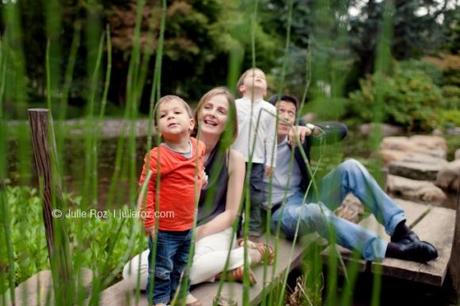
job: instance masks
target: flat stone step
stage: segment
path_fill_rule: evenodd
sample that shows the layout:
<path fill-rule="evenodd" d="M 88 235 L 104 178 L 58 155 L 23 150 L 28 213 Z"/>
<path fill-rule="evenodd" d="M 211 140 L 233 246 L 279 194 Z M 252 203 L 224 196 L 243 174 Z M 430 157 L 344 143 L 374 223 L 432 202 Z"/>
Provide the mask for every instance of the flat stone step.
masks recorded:
<path fill-rule="evenodd" d="M 417 161 L 407 160 L 405 161 L 394 161 L 389 164 L 389 173 L 395 175 L 404 177 L 416 180 L 435 181 L 438 173 L 441 169 L 447 162 L 441 163 L 422 163 Z"/>
<path fill-rule="evenodd" d="M 447 196 L 445 192 L 440 188 L 430 181 L 425 181 L 415 180 L 393 175 L 388 175 L 386 182 L 386 189 L 393 197 L 402 198 L 412 201 L 424 203 L 431 203 L 440 205 L 444 204 L 447 200 Z"/>

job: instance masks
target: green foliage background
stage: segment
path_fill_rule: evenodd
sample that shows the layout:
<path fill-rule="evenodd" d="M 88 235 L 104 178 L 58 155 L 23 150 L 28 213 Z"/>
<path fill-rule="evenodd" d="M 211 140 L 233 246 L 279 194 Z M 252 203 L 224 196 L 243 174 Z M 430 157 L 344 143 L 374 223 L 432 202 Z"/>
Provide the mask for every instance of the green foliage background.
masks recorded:
<path fill-rule="evenodd" d="M 0 248 L 1 293 L 7 288 L 7 273 L 13 270 L 15 277 L 13 286 L 49 265 L 43 228 L 40 198 L 34 188 L 6 186 L 10 166 L 6 152 L 12 140 L 17 148 L 17 184 L 30 185 L 32 163 L 28 126 L 16 125 L 14 136 L 7 124 L 10 119 L 26 120 L 27 107 L 49 107 L 57 120 L 56 131 L 58 158 L 70 157 L 63 144 L 67 132 L 59 125 L 64 118 L 84 117 L 86 128 L 77 154 L 82 158 L 73 164 L 83 185 L 81 197 L 65 196 L 71 210 L 92 209 L 98 205 L 98 152 L 102 146 L 95 123 L 111 115 L 131 120 L 114 147 L 113 174 L 110 178 L 107 203 L 117 205 L 121 193 L 132 203 L 137 194 L 135 120 L 149 112 L 158 96 L 168 93 L 179 94 L 192 103 L 211 87 L 225 84 L 232 88 L 241 71 L 255 65 L 267 72 L 270 83 L 270 93 L 291 93 L 311 102 L 303 110 L 314 110 L 320 119 L 346 119 L 353 123 L 381 121 L 400 125 L 411 131 L 429 131 L 436 127 L 460 126 L 460 47 L 459 6 L 446 6 L 430 0 L 361 1 L 247 0 L 167 0 L 164 46 L 161 42 L 162 1 L 98 0 L 3 0 L 0 4 L 0 171 L 1 246 L 12 244 L 13 258 L 8 258 L 7 248 Z M 134 218 L 78 218 L 67 222 L 73 265 L 92 269 L 104 283 L 117 275 L 122 264 L 145 247 L 145 240 Z M 327 152 L 312 152 L 328 166 L 332 166 L 343 158 L 339 145 Z M 333 305 L 337 294 L 337 277 L 330 277 L 327 286 L 328 305 Z M 351 281 L 345 294 L 350 304 L 354 285 Z M 381 294 L 377 281 L 373 296 Z M 314 288 L 315 295 L 320 298 L 322 288 Z M 149 147 L 153 144 L 150 137 L 143 146 Z M 319 270 L 322 265 L 315 262 L 311 266 Z M 358 13 L 352 14 L 350 9 L 359 7 Z M 308 281 L 320 286 L 316 279 Z M 337 268 L 337 262 L 329 270 Z"/>
<path fill-rule="evenodd" d="M 94 212 L 89 217 L 71 217 L 71 213 L 67 219 L 68 235 L 71 247 L 73 267 L 88 268 L 100 278 L 109 280 L 111 278 L 120 279 L 120 275 L 123 265 L 128 259 L 144 250 L 145 246 L 145 237 L 137 218 L 132 217 L 122 218 L 122 214 L 128 215 L 134 212 L 126 206 L 115 210 L 103 210 L 98 213 Z M 45 234 L 43 228 L 42 201 L 36 189 L 27 187 L 19 187 L 7 186 L 5 190 L 9 219 L 9 225 L 12 230 L 11 237 L 14 253 L 14 261 L 15 281 L 17 285 L 36 273 L 46 269 L 50 269 Z M 65 194 L 64 198 L 69 206 L 69 211 L 63 211 L 64 214 L 71 212 L 75 216 L 83 211 L 90 215 L 90 210 L 81 208 L 81 198 Z M 0 271 L 6 275 L 9 268 L 6 248 L 2 247 L 0 251 Z M 9 287 L 5 278 L 1 277 L 0 292 L 4 292 Z M 2 245 L 6 245 L 2 234 L 1 241 Z"/>

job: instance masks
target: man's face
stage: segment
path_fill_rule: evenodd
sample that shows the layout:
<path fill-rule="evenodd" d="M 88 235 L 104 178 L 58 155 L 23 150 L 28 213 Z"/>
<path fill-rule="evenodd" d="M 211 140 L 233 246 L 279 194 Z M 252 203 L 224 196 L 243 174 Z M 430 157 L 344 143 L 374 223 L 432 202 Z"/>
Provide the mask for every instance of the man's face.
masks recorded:
<path fill-rule="evenodd" d="M 296 107 L 293 102 L 285 101 L 282 100 L 278 102 L 277 101 L 276 106 L 279 118 L 278 123 L 277 134 L 278 132 L 278 137 L 285 136 L 287 136 L 291 127 L 292 127 L 295 122 L 296 116 Z"/>

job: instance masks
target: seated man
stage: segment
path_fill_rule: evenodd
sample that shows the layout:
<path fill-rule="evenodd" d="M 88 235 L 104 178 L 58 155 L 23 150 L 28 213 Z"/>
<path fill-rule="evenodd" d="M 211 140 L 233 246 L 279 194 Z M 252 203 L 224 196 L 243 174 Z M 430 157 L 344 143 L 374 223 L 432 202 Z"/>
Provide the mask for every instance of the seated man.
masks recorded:
<path fill-rule="evenodd" d="M 271 199 L 271 203 L 265 203 L 272 212 L 272 230 L 279 226 L 289 240 L 294 237 L 297 225 L 299 221 L 298 236 L 316 231 L 323 237 L 327 239 L 333 230 L 338 244 L 346 248 L 359 251 L 364 260 L 381 260 L 385 257 L 390 257 L 420 262 L 426 262 L 434 259 L 438 256 L 436 248 L 428 242 L 420 241 L 417 235 L 406 226 L 404 211 L 384 192 L 362 164 L 352 159 L 345 161 L 318 182 L 318 192 L 313 192 L 313 185 L 309 189 L 310 179 L 309 172 L 299 146 L 292 147 L 288 142 L 288 134 L 295 122 L 298 105 L 298 100 L 291 96 L 284 96 L 274 101 L 279 117 L 279 122 L 277 131 L 278 141 L 276 167 L 273 174 L 271 196 L 269 198 L 267 185 L 267 199 Z M 374 233 L 358 225 L 336 216 L 333 212 L 342 202 L 346 195 L 350 192 L 360 200 L 375 216 L 391 237 L 391 242 L 384 241 Z M 339 123 L 329 123 L 322 126 L 315 126 L 308 124 L 303 128 L 303 133 L 307 136 L 301 145 L 308 160 L 311 146 L 318 142 L 336 140 L 344 138 L 347 132 L 346 126 Z M 291 152 L 294 148 L 294 159 L 290 166 Z M 306 200 L 303 199 L 307 191 Z"/>

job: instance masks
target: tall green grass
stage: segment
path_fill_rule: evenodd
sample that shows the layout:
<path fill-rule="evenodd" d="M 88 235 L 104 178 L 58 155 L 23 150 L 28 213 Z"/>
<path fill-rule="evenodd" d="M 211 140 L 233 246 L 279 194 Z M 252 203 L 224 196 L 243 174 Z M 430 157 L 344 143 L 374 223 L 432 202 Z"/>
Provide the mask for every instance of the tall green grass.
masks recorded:
<path fill-rule="evenodd" d="M 67 66 L 61 67 L 60 60 L 65 58 L 57 38 L 62 23 L 59 2 L 54 0 L 46 3 L 47 33 L 48 37 L 45 67 L 47 84 L 47 108 L 51 111 L 50 124 L 50 140 L 53 163 L 53 205 L 64 210 L 69 208 L 62 198 L 63 177 L 68 173 L 64 165 L 66 129 L 63 122 L 68 110 L 68 100 L 83 32 L 88 46 L 87 63 L 88 85 L 84 140 L 84 164 L 81 168 L 81 179 L 83 183 L 81 208 L 86 209 L 97 206 L 99 179 L 98 166 L 101 143 L 99 135 L 101 123 L 104 118 L 110 81 L 112 58 L 110 29 L 102 26 L 93 1 L 88 2 L 86 24 L 75 23 L 70 52 L 66 58 Z M 127 80 L 127 92 L 123 117 L 128 123 L 117 142 L 115 165 L 107 196 L 107 207 L 116 206 L 122 193 L 127 193 L 130 207 L 135 207 L 137 196 L 137 184 L 135 120 L 139 118 L 138 110 L 149 72 L 153 69 L 153 82 L 150 89 L 150 105 L 148 139 L 145 147 L 146 151 L 159 142 L 159 138 L 154 138 L 153 121 L 153 109 L 161 94 L 161 75 L 165 28 L 167 27 L 167 0 L 162 0 L 160 29 L 155 29 L 151 19 L 148 37 L 152 46 L 155 35 L 158 35 L 153 68 L 150 64 L 154 49 L 142 49 L 140 28 L 147 1 L 139 0 L 136 9 L 136 22 Z M 7 27 L 0 41 L 0 223 L 1 259 L 7 258 L 6 266 L 7 274 L 1 273 L 0 277 L 2 305 L 6 305 L 8 299 L 14 300 L 16 281 L 15 267 L 20 263 L 15 262 L 11 223 L 4 185 L 7 179 L 7 143 L 8 131 L 4 111 L 4 100 L 15 100 L 15 111 L 20 119 L 26 119 L 27 91 L 24 53 L 26 49 L 21 40 L 22 29 L 17 5 L 10 3 L 5 6 L 3 19 Z M 320 1 L 316 7 L 315 21 L 318 26 L 311 36 L 309 49 L 305 51 L 306 61 L 304 81 L 305 85 L 301 100 L 303 106 L 314 82 L 320 80 L 328 82 L 332 89 L 330 94 L 319 91 L 314 92 L 326 100 L 344 95 L 344 77 L 339 58 L 322 52 L 340 47 L 346 37 L 344 24 L 336 21 L 335 14 L 349 8 L 342 2 L 337 9 L 331 1 Z M 110 236 L 103 240 L 105 253 L 96 255 L 106 258 L 117 255 L 119 262 L 114 269 L 112 261 L 93 266 L 94 274 L 91 294 L 85 291 L 77 278 L 72 277 L 66 282 L 61 282 L 58 269 L 53 269 L 55 283 L 54 304 L 60 305 L 79 304 L 99 305 L 102 290 L 112 283 L 129 257 L 140 248 L 133 244 L 139 241 L 140 225 L 135 222 L 118 222 L 102 234 Z M 322 295 L 326 305 L 352 305 L 354 291 L 358 273 L 356 260 L 347 265 L 333 247 L 327 262 L 322 261 L 319 247 L 312 245 L 313 251 L 303 259 L 306 292 L 310 292 L 309 304 L 321 303 Z M 69 241 L 69 227 L 78 232 L 84 232 L 87 225 L 83 221 L 71 226 L 65 218 L 60 220 L 58 234 L 55 238 L 60 256 L 50 266 L 70 265 L 68 272 L 77 276 L 83 268 L 76 259 L 83 257 L 86 250 L 83 245 L 74 245 L 75 241 Z M 18 138 L 18 149 L 20 184 L 31 184 L 31 150 L 29 132 L 26 127 L 19 127 Z M 257 67 L 256 48 L 256 28 L 259 22 L 259 1 L 243 1 L 241 8 L 250 21 L 243 27 L 251 37 L 250 51 L 252 66 Z M 381 34 L 376 66 L 383 73 L 390 57 L 388 52 L 391 39 L 391 4 L 388 4 Z M 236 44 L 229 55 L 227 86 L 233 89 L 242 69 L 241 64 L 246 50 Z M 284 305 L 287 293 L 288 275 L 284 274 L 279 285 L 263 293 L 262 305 Z M 280 84 L 274 84 L 280 94 L 284 91 L 285 72 L 288 64 L 291 24 L 295 1 L 291 0 L 286 3 L 288 17 L 284 55 Z M 245 270 L 242 303 L 248 306 L 250 299 L 249 274 L 249 253 L 245 248 Z M 375 274 L 371 305 L 379 305 L 381 286 L 380 276 Z M 319 165 L 310 169 L 312 181 L 309 187 L 310 192 L 316 192 L 321 159 Z M 267 241 L 274 241 L 276 252 L 281 231 L 279 227 L 273 238 L 267 231 Z M 320 107 L 340 115 L 341 108 L 326 103 Z M 270 276 L 268 266 L 264 267 L 263 282 L 276 274 L 276 263 Z M 117 244 L 127 240 L 126 250 L 121 254 L 117 251 Z M 339 288 L 340 269 L 346 274 L 344 288 Z M 321 265 L 326 265 L 327 280 L 323 282 Z M 245 184 L 244 196 L 250 203 L 249 186 Z M 377 145 L 381 136 L 374 133 L 373 148 Z M 247 240 L 248 226 L 247 221 L 243 226 L 243 235 Z M 375 109 L 377 117 L 382 102 L 380 98 Z M 225 282 L 221 279 L 217 296 L 222 290 Z M 331 246 L 335 240 L 335 233 L 331 230 Z M 244 213 L 249 216 L 250 205 L 246 205 Z M 132 239 L 126 239 L 126 227 L 131 235 Z M 302 243 L 300 237 L 296 235 L 294 242 Z M 121 190 L 121 184 L 129 186 L 127 190 Z M 251 162 L 246 178 L 250 177 Z M 237 227 L 236 222 L 233 226 L 233 234 Z M 292 243 L 291 256 L 295 247 Z M 336 34 L 331 40 L 331 32 Z M 271 224 L 269 215 L 267 225 Z M 340 150 L 340 144 L 334 148 Z M 291 155 L 291 167 L 294 159 Z M 354 253 L 354 259 L 360 254 Z M 139 289 L 136 294 L 140 299 Z"/>

